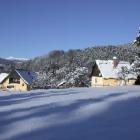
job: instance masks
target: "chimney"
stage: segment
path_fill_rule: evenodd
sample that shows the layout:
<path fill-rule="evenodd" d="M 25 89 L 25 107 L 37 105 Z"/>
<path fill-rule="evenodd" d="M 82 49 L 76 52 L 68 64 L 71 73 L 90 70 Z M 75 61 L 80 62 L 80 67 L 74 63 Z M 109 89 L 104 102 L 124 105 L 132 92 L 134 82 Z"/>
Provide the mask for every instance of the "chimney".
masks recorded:
<path fill-rule="evenodd" d="M 116 68 L 118 64 L 118 60 L 117 57 L 113 57 L 113 68 Z"/>

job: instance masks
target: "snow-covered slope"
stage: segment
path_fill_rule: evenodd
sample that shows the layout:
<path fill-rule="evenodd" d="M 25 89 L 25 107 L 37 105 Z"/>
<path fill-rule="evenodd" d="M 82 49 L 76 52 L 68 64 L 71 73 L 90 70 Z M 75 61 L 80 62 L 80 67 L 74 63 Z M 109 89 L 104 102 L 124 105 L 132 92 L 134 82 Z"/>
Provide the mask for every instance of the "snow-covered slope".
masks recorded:
<path fill-rule="evenodd" d="M 25 58 L 18 58 L 11 56 L 5 59 L 9 60 L 13 60 L 22 61 L 26 61 L 30 59 Z"/>
<path fill-rule="evenodd" d="M 31 91 L 26 93 L 0 92 L 0 140 L 139 140 L 140 138 L 140 86 L 127 86 L 125 87 L 116 87 L 94 88 L 65 89 L 61 90 L 41 90 Z"/>

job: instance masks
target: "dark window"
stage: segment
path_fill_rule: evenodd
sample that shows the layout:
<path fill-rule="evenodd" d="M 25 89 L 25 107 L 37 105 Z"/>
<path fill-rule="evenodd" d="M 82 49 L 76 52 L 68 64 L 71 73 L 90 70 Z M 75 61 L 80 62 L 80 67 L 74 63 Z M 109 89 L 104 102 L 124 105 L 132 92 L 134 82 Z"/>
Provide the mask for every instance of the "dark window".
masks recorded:
<path fill-rule="evenodd" d="M 95 83 L 97 83 L 97 78 L 95 78 Z"/>
<path fill-rule="evenodd" d="M 20 79 L 18 78 L 9 78 L 9 84 L 12 83 L 16 83 L 20 84 Z"/>
<path fill-rule="evenodd" d="M 14 88 L 14 86 L 13 85 L 9 85 L 9 86 L 6 87 L 8 88 Z"/>

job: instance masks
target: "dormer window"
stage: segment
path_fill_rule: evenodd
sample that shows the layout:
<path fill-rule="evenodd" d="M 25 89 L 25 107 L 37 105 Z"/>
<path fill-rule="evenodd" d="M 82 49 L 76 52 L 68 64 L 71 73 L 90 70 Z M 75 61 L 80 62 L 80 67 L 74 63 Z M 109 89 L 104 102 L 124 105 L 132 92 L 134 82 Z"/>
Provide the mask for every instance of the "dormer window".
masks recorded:
<path fill-rule="evenodd" d="M 9 78 L 9 84 L 14 83 L 20 84 L 20 78 Z"/>

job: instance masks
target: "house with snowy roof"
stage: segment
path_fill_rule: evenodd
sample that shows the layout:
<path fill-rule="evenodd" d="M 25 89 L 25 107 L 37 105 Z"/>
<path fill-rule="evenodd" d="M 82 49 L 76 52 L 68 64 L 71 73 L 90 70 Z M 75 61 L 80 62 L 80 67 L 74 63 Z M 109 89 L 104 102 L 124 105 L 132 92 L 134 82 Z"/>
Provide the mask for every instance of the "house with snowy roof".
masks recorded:
<path fill-rule="evenodd" d="M 33 73 L 29 71 L 20 69 L 15 69 L 17 70 L 14 70 L 7 75 L 1 82 L 2 88 L 3 90 L 7 90 L 22 91 L 27 91 L 31 89 L 31 84 L 33 83 L 34 77 L 34 73 Z"/>
<path fill-rule="evenodd" d="M 96 60 L 94 65 L 92 69 L 91 76 L 90 74 L 91 80 L 91 85 L 92 87 L 99 86 L 112 86 L 127 85 L 131 85 L 135 84 L 135 83 L 137 79 L 137 75 L 134 73 L 130 73 L 129 70 L 131 67 L 130 63 L 125 61 L 117 61 L 119 60 L 115 57 L 114 56 L 112 60 Z"/>

